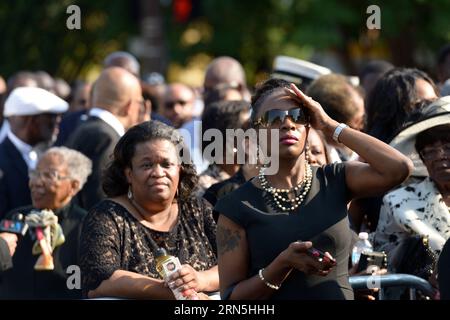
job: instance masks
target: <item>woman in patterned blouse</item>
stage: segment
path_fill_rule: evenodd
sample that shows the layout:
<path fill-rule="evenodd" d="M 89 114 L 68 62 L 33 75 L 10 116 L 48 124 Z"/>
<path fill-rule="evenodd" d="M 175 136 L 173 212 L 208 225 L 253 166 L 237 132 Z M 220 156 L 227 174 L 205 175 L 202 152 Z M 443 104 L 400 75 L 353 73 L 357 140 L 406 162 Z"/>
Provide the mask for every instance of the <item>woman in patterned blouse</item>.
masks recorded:
<path fill-rule="evenodd" d="M 186 150 L 180 135 L 172 128 L 156 121 L 142 123 L 128 130 L 115 147 L 113 160 L 104 175 L 103 188 L 109 198 L 101 202 L 91 210 L 85 220 L 81 238 L 81 262 L 83 290 L 84 294 L 91 298 L 104 296 L 145 299 L 174 299 L 172 293 L 156 270 L 155 253 L 158 248 L 162 247 L 171 255 L 178 257 L 183 266 L 169 281 L 187 296 L 194 290 L 200 293 L 218 291 L 219 282 L 216 258 L 215 239 L 216 226 L 211 214 L 211 210 L 190 194 L 198 182 L 194 166 L 184 159 L 187 153 L 179 154 L 178 150 Z"/>
<path fill-rule="evenodd" d="M 417 122 L 403 130 L 393 142 L 395 144 L 401 140 L 405 142 L 399 142 L 400 149 L 404 148 L 408 149 L 407 145 L 415 146 L 415 150 L 426 168 L 429 176 L 417 183 L 411 183 L 404 187 L 390 192 L 384 197 L 378 226 L 374 238 L 374 243 L 377 250 L 382 250 L 388 253 L 398 246 L 401 241 L 412 235 L 418 234 L 429 237 L 429 243 L 432 250 L 438 255 L 446 241 L 450 236 L 450 214 L 449 210 L 450 204 L 450 101 L 447 97 L 438 100 L 421 111 L 421 121 Z M 411 152 L 410 156 L 413 160 L 415 154 Z M 420 167 L 416 163 L 416 168 Z"/>

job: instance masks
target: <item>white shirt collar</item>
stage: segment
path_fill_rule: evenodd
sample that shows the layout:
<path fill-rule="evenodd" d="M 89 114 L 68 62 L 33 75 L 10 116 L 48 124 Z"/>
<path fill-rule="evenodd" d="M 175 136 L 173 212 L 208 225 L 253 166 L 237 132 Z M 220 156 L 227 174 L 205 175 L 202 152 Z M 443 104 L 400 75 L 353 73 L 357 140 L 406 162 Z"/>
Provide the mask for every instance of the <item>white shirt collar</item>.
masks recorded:
<path fill-rule="evenodd" d="M 11 130 L 8 130 L 7 135 L 10 140 L 17 149 L 21 154 L 29 169 L 35 169 L 37 164 L 38 158 L 37 152 L 32 149 L 34 148 L 21 140 L 15 135 L 13 133 Z"/>
<path fill-rule="evenodd" d="M 105 122 L 109 125 L 117 132 L 120 137 L 124 135 L 125 131 L 125 129 L 121 122 L 110 112 L 104 109 L 96 108 L 92 108 L 89 112 L 89 116 L 94 116 L 99 118 Z"/>
<path fill-rule="evenodd" d="M 0 143 L 2 143 L 6 137 L 10 127 L 9 123 L 7 119 L 4 119 L 0 131 Z"/>

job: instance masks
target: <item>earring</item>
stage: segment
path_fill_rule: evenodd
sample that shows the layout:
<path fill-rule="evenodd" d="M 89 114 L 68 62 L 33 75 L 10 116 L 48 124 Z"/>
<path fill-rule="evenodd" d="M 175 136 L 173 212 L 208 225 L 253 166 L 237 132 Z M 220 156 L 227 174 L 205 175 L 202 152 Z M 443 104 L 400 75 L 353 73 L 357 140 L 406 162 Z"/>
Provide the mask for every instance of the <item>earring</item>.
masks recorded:
<path fill-rule="evenodd" d="M 127 196 L 129 200 L 132 200 L 133 198 L 132 190 L 131 189 L 131 185 L 129 185 Z"/>

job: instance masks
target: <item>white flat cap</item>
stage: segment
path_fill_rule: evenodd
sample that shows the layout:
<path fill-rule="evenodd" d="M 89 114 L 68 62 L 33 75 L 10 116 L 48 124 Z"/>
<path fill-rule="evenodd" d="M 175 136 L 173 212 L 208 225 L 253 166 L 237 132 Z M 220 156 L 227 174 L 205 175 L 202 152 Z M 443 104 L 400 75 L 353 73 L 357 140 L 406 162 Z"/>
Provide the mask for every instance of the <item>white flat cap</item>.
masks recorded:
<path fill-rule="evenodd" d="M 331 70 L 327 68 L 318 65 L 307 61 L 295 58 L 286 56 L 277 56 L 274 61 L 273 68 L 273 76 L 283 78 L 287 80 L 296 82 L 301 79 L 306 79 L 310 81 L 314 80 L 319 77 L 327 74 L 331 73 Z"/>
<path fill-rule="evenodd" d="M 36 115 L 44 113 L 65 113 L 68 109 L 68 103 L 54 94 L 44 89 L 33 87 L 20 87 L 13 90 L 5 102 L 3 114 L 5 117 L 14 116 L 21 116 Z"/>

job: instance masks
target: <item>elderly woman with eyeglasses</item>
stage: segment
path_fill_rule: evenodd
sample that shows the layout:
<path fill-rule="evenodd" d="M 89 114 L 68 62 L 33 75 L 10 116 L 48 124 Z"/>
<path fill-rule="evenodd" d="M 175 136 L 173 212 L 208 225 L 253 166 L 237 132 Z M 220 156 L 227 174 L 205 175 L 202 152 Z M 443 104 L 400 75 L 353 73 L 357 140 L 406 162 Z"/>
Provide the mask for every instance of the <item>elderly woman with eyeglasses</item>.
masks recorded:
<path fill-rule="evenodd" d="M 347 202 L 354 198 L 385 192 L 408 178 L 412 165 L 410 160 L 394 149 L 376 139 L 338 123 L 326 114 L 319 103 L 304 95 L 297 87 L 279 79 L 270 79 L 257 89 L 252 101 L 253 119 L 258 132 L 266 128 L 269 145 L 260 133 L 259 145 L 264 153 L 274 155 L 268 167 L 262 167 L 258 176 L 219 200 L 214 209 L 220 213 L 217 231 L 220 287 L 223 299 L 353 299 L 353 292 L 348 281 L 348 262 L 351 236 L 347 214 Z M 305 154 L 310 126 L 330 136 L 367 159 L 368 163 L 352 161 L 345 163 L 318 166 L 310 164 Z M 279 162 L 278 170 L 269 171 L 275 160 Z"/>
<path fill-rule="evenodd" d="M 74 150 L 63 147 L 54 147 L 45 152 L 37 164 L 36 170 L 29 172 L 32 206 L 24 207 L 15 209 L 7 216 L 13 220 L 20 212 L 28 222 L 31 215 L 37 216 L 45 212 L 47 217 L 51 216 L 58 225 L 57 229 L 63 233 L 52 233 L 50 242 L 55 246 L 51 251 L 53 266 L 43 266 L 39 264 L 40 253 L 39 244 L 40 236 L 35 228 L 31 226 L 25 236 L 19 240 L 13 260 L 13 268 L 3 274 L 0 283 L 0 298 L 7 299 L 65 299 L 80 298 L 79 275 L 75 274 L 73 279 L 68 278 L 76 268 L 68 270 L 68 266 L 78 266 L 78 251 L 82 222 L 87 212 L 76 205 L 71 200 L 83 186 L 92 170 L 92 162 L 82 154 Z M 38 270 L 43 267 L 48 270 Z"/>
<path fill-rule="evenodd" d="M 391 144 L 411 158 L 417 160 L 414 175 L 419 177 L 427 174 L 425 179 L 415 182 L 409 183 L 405 186 L 389 193 L 383 198 L 383 204 L 380 211 L 380 217 L 377 229 L 374 235 L 374 244 L 377 250 L 382 250 L 388 253 L 388 257 L 395 255 L 394 250 L 404 240 L 413 235 L 428 236 L 431 249 L 437 254 L 439 254 L 450 234 L 450 97 L 443 97 L 433 103 L 429 103 L 411 116 L 409 123 L 396 137 Z M 424 170 L 420 170 L 421 166 L 425 166 Z"/>

